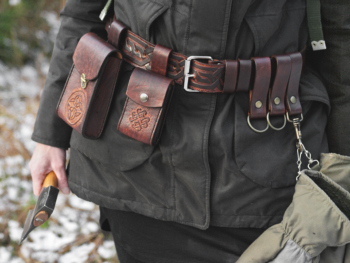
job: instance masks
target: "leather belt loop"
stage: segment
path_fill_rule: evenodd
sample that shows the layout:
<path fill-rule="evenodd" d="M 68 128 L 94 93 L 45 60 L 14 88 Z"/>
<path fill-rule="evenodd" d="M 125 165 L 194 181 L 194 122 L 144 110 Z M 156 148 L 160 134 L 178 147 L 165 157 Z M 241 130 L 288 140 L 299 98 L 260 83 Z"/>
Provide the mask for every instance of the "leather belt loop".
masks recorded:
<path fill-rule="evenodd" d="M 236 88 L 237 79 L 238 71 L 238 62 L 233 60 L 225 60 L 225 75 L 223 93 L 234 93 Z"/>
<path fill-rule="evenodd" d="M 286 111 L 285 104 L 286 89 L 291 71 L 291 59 L 289 55 L 276 55 L 271 57 L 271 61 L 274 75 L 274 78 L 269 98 L 269 111 L 271 116 L 284 115 Z"/>
<path fill-rule="evenodd" d="M 123 39 L 122 34 L 128 29 L 125 25 L 120 22 L 116 20 L 112 20 L 114 21 L 108 26 L 108 42 L 113 45 L 118 49 L 121 50 L 122 46 L 120 45 L 122 44 L 121 41 Z"/>
<path fill-rule="evenodd" d="M 300 114 L 302 113 L 302 109 L 299 96 L 299 85 L 302 69 L 303 64 L 303 60 L 302 56 L 300 52 L 295 52 L 297 53 L 293 53 L 289 54 L 289 55 L 291 59 L 291 71 L 288 85 L 287 89 L 286 104 L 288 113 L 290 116 L 293 115 Z"/>
<path fill-rule="evenodd" d="M 252 62 L 253 61 L 249 60 L 238 59 L 239 68 L 238 72 L 238 76 L 237 85 L 236 91 L 239 92 L 239 91 L 248 92 L 250 88 L 250 83 L 252 67 Z"/>
<path fill-rule="evenodd" d="M 158 44 L 157 44 L 154 49 L 152 56 L 151 69 L 152 72 L 165 76 L 166 76 L 167 70 L 168 61 L 171 51 L 171 49 Z"/>
<path fill-rule="evenodd" d="M 249 114 L 251 119 L 266 118 L 267 112 L 266 107 L 269 88 L 271 76 L 271 61 L 269 57 L 257 57 L 251 59 L 254 63 L 254 73 L 255 73 L 253 89 L 251 92 L 249 107 Z"/>

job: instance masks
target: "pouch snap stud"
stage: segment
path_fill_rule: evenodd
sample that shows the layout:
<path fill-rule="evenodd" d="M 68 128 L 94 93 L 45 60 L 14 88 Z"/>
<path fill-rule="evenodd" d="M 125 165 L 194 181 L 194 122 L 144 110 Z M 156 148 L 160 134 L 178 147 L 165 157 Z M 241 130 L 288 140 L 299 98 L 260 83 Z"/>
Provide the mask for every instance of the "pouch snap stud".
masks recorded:
<path fill-rule="evenodd" d="M 149 97 L 148 96 L 146 93 L 142 93 L 140 96 L 141 103 L 142 102 L 147 102 Z"/>
<path fill-rule="evenodd" d="M 277 105 L 279 105 L 281 101 L 279 97 L 276 97 L 274 100 L 274 104 Z"/>
<path fill-rule="evenodd" d="M 295 96 L 291 96 L 290 100 L 292 104 L 293 102 L 293 104 L 296 103 L 296 97 Z"/>
<path fill-rule="evenodd" d="M 255 107 L 259 109 L 262 107 L 262 102 L 261 101 L 257 101 L 255 104 Z"/>

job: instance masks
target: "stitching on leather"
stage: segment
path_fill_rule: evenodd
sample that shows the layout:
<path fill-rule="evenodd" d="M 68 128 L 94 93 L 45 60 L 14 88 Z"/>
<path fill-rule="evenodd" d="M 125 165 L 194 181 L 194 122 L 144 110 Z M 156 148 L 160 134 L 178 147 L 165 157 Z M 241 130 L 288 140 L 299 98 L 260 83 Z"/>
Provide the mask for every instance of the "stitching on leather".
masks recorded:
<path fill-rule="evenodd" d="M 65 92 L 68 82 L 66 82 L 64 88 L 62 92 L 58 103 L 59 107 L 57 107 L 56 112 L 58 115 L 59 111 L 59 110 L 61 106 L 61 102 Z M 72 73 L 75 67 L 74 62 L 71 68 L 70 72 L 68 76 L 68 79 L 70 79 Z"/>

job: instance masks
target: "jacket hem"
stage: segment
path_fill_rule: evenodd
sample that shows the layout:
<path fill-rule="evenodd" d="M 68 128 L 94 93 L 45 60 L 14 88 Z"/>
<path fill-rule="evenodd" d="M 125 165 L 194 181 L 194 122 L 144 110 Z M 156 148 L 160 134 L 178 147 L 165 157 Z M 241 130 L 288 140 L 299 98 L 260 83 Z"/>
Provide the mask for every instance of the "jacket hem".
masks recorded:
<path fill-rule="evenodd" d="M 245 228 L 267 228 L 272 226 L 281 222 L 283 218 L 283 215 L 274 215 L 270 216 L 256 215 L 258 216 L 252 215 L 232 215 L 234 216 L 226 215 L 212 215 L 210 225 L 213 226 L 222 227 Z"/>

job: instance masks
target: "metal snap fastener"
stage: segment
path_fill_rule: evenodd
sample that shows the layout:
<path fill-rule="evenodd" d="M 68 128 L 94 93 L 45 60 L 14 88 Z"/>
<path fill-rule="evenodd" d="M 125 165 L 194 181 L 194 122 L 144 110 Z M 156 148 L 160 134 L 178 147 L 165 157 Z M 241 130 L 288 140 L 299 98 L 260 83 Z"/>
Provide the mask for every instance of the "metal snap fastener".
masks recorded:
<path fill-rule="evenodd" d="M 142 93 L 140 96 L 141 103 L 142 102 L 147 102 L 149 97 L 148 96 L 146 93 Z"/>
<path fill-rule="evenodd" d="M 261 101 L 257 101 L 255 104 L 255 107 L 259 109 L 260 108 L 262 107 L 262 102 Z"/>
<path fill-rule="evenodd" d="M 274 104 L 277 105 L 279 105 L 281 101 L 279 97 L 276 97 L 274 100 Z"/>
<path fill-rule="evenodd" d="M 296 97 L 295 96 L 291 96 L 290 100 L 292 104 L 293 102 L 293 104 L 296 103 Z"/>

